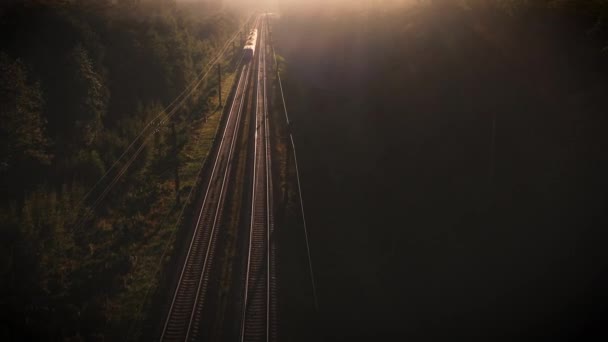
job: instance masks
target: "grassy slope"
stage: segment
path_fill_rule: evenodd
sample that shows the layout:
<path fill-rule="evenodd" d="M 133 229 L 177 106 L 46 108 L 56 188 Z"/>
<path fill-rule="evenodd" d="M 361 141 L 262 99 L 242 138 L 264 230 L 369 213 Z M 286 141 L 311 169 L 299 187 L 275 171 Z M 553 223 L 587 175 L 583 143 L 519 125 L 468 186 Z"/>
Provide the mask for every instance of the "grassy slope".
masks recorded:
<path fill-rule="evenodd" d="M 125 324 L 131 327 L 138 326 L 147 318 L 148 311 L 142 309 L 149 309 L 150 300 L 158 286 L 158 280 L 163 277 L 159 272 L 163 273 L 165 264 L 171 256 L 176 237 L 175 233 L 181 226 L 182 220 L 178 221 L 178 216 L 181 211 L 181 206 L 176 206 L 174 200 L 173 183 L 169 180 L 160 186 L 169 189 L 160 197 L 156 201 L 155 211 L 158 215 L 151 215 L 146 218 L 152 221 L 157 221 L 151 226 L 155 226 L 157 230 L 145 236 L 130 247 L 129 254 L 138 261 L 127 278 L 128 283 L 125 291 L 111 300 L 109 304 L 110 324 L 115 326 L 115 331 L 124 331 Z M 207 113 L 201 113 L 201 119 L 192 122 L 192 132 L 181 154 L 181 190 L 183 201 L 187 198 L 190 189 L 200 184 L 199 171 L 207 162 L 207 158 L 218 133 L 220 125 L 222 111 L 217 109 L 219 97 L 216 95 L 209 98 L 211 111 Z M 236 77 L 234 71 L 224 76 L 222 84 L 222 98 L 226 100 Z M 142 331 L 133 331 L 133 339 L 137 338 Z M 191 204 L 196 199 L 191 198 Z"/>

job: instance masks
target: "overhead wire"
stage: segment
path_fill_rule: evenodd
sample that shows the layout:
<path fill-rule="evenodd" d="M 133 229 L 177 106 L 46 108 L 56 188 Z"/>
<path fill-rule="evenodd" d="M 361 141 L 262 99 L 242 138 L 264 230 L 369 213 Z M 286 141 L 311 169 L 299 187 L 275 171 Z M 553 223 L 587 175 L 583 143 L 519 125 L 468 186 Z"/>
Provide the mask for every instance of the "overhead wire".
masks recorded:
<path fill-rule="evenodd" d="M 162 252 L 159 258 L 152 277 L 155 278 L 160 272 L 164 260 L 170 248 L 177 230 L 178 225 L 179 225 L 187 207 L 190 203 L 196 187 L 196 183 L 200 178 L 209 156 L 207 154 L 202 161 L 195 177 L 195 184 L 191 187 L 175 221 L 172 226 L 170 236 L 166 241 Z M 150 283 L 140 304 L 138 310 L 138 315 L 141 313 L 150 294 L 152 287 L 152 283 Z M 131 327 L 125 339 L 128 340 L 135 329 L 134 324 L 131 324 Z M 215 139 L 219 130 L 220 126 L 218 126 L 215 131 L 213 140 L 215 141 Z M 242 55 L 237 64 L 237 71 L 243 59 Z M 249 18 L 244 25 L 240 27 L 243 28 L 249 20 Z M 236 79 L 232 81 L 234 85 Z"/>
<path fill-rule="evenodd" d="M 185 102 L 208 76 L 211 72 L 215 64 L 221 59 L 232 42 L 237 38 L 239 34 L 251 19 L 250 16 L 230 39 L 224 45 L 216 57 L 211 60 L 206 66 L 197 76 L 178 96 L 144 127 L 125 150 L 106 172 L 101 177 L 82 199 L 78 209 L 80 209 L 87 199 L 103 181 L 117 166 L 154 123 L 165 114 L 167 116 L 156 125 L 157 128 L 143 141 L 139 147 L 110 183 L 102 190 L 100 195 L 94 200 L 92 206 L 88 207 L 85 212 L 83 218 L 79 220 L 75 230 L 79 230 L 94 211 L 124 174 L 139 155 L 152 136 L 157 133 L 162 125 L 178 112 Z M 167 109 L 172 108 L 167 114 Z"/>
<path fill-rule="evenodd" d="M 310 276 L 311 280 L 315 310 L 318 310 L 318 300 L 313 268 L 312 259 L 310 249 L 309 237 L 304 208 L 300 178 L 299 169 L 297 161 L 295 144 L 292 133 L 289 132 L 290 139 L 296 172 L 296 175 L 301 212 L 303 224 L 305 241 L 307 252 Z M 277 78 L 278 82 L 285 116 L 288 127 L 289 127 L 290 123 L 286 106 L 286 103 L 281 79 L 273 40 L 271 34 L 270 39 L 269 38 L 275 62 L 275 66 L 277 73 Z"/>

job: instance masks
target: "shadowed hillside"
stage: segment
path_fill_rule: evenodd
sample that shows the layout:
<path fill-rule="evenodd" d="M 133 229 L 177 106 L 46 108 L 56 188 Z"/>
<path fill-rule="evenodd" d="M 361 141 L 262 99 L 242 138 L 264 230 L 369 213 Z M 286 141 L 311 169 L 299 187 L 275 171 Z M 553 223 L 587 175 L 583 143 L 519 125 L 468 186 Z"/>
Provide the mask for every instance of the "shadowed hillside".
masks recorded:
<path fill-rule="evenodd" d="M 321 311 L 321 330 L 327 340 L 395 338 L 402 340 L 546 340 L 588 337 L 600 331 L 608 303 L 603 293 L 606 282 L 606 206 L 608 159 L 605 154 L 608 105 L 605 96 L 608 90 L 605 27 L 596 23 L 599 8 L 581 10 L 566 6 L 555 9 L 514 7 L 501 8 L 470 2 L 470 6 L 426 5 L 395 11 L 332 13 L 321 11 L 302 14 L 286 12 L 273 30 L 279 51 L 286 59 L 286 100 L 298 149 Z"/>

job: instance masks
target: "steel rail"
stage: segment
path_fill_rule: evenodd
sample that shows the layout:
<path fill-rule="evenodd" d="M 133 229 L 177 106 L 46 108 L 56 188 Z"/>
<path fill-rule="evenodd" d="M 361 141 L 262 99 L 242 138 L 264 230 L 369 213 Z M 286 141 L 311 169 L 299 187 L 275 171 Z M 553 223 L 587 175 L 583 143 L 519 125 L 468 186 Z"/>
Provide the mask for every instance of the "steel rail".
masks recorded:
<path fill-rule="evenodd" d="M 140 132 L 123 152 L 85 195 L 77 207 L 78 209 L 110 173 L 135 145 L 135 144 L 148 130 L 158 120 L 164 115 L 167 116 L 155 125 L 155 127 L 160 127 L 172 117 L 208 76 L 212 70 L 213 66 L 223 57 L 231 43 L 235 41 L 239 34 L 251 19 L 250 16 L 239 29 L 224 45 L 220 51 L 195 78 L 177 97 L 156 116 L 145 125 Z M 100 202 L 106 197 L 109 192 L 120 179 L 138 156 L 150 139 L 158 130 L 157 128 L 142 142 L 134 154 L 107 186 L 102 190 L 102 194 L 95 199 L 93 206 L 86 211 L 85 215 L 76 226 L 77 231 L 83 225 Z M 168 113 L 166 111 L 173 107 Z"/>
<path fill-rule="evenodd" d="M 186 209 L 192 198 L 195 192 L 197 181 L 190 189 L 176 219 L 172 225 L 171 233 L 164 246 L 162 254 L 158 259 L 157 265 L 153 274 L 153 279 L 160 273 L 163 262 L 168 252 L 177 230 L 178 225 L 181 221 Z M 209 155 L 203 157 L 195 177 L 196 180 L 200 180 L 203 171 L 208 163 Z M 138 312 L 140 314 L 150 293 L 152 285 L 149 285 L 139 307 Z M 215 131 L 213 141 L 215 142 L 218 137 L 218 133 L 222 127 L 218 126 Z M 134 328 L 131 328 L 126 339 L 129 340 Z M 240 66 L 243 58 L 241 57 L 237 63 L 237 70 Z M 231 84 L 231 89 L 238 80 L 239 79 L 235 79 Z"/>
<path fill-rule="evenodd" d="M 246 82 L 244 88 L 239 104 L 238 115 L 235 129 L 233 133 L 232 142 L 230 148 L 229 160 L 225 170 L 219 197 L 218 209 L 215 214 L 212 231 L 212 239 L 210 242 L 210 246 L 215 243 L 215 235 L 213 233 L 217 227 L 223 205 L 225 193 L 227 188 L 229 175 L 232 168 L 232 159 L 237 141 L 241 115 L 244 107 L 245 92 L 248 86 L 248 81 L 251 70 L 250 66 L 246 66 L 247 70 L 245 77 Z M 196 311 L 199 306 L 199 302 L 204 295 L 206 289 L 202 286 L 207 284 L 207 279 L 204 279 L 210 274 L 207 272 L 207 266 L 210 256 L 214 249 L 210 247 L 207 250 L 203 267 L 203 271 L 200 276 L 199 282 L 192 313 L 190 318 L 186 340 L 189 340 L 192 326 L 195 321 L 195 317 Z"/>
<path fill-rule="evenodd" d="M 179 325 L 186 322 L 171 322 L 177 305 L 185 306 L 186 313 L 181 316 L 188 316 L 186 330 L 181 332 L 184 338 L 188 338 L 192 327 L 194 312 L 201 296 L 201 287 L 212 250 L 215 234 L 226 186 L 237 136 L 238 129 L 250 72 L 250 65 L 245 65 L 241 71 L 234 98 L 214 163 L 210 179 L 206 191 L 193 235 L 173 298 L 160 339 L 165 340 L 171 325 Z M 216 174 L 221 163 L 225 167 L 216 204 L 209 204 L 213 208 L 207 208 L 209 201 L 212 201 L 209 194 L 216 195 L 213 188 L 216 181 Z M 192 260 L 193 251 L 195 247 L 197 256 L 202 256 L 201 245 L 206 242 L 205 257 L 202 265 L 193 270 L 189 268 L 196 266 L 197 260 Z M 202 221 L 210 216 L 214 217 L 210 228 L 204 229 Z M 226 136 L 232 133 L 229 150 L 225 151 Z M 192 296 L 192 281 L 193 277 L 196 284 L 196 293 Z M 188 284 L 184 285 L 187 271 L 189 274 Z M 182 300 L 180 296 L 187 296 Z M 175 319 L 180 320 L 180 316 Z"/>
<path fill-rule="evenodd" d="M 275 276 L 275 244 L 273 243 L 274 225 L 274 209 L 273 205 L 274 201 L 273 197 L 272 166 L 269 120 L 267 88 L 267 64 L 266 60 L 267 46 L 265 42 L 263 48 L 264 54 L 263 56 L 264 68 L 263 88 L 264 92 L 264 120 L 266 151 L 266 161 L 267 201 L 267 214 L 268 222 L 267 243 L 268 247 L 267 258 L 267 319 L 268 342 L 277 340 L 276 331 L 276 305 L 277 307 Z M 265 27 L 265 34 L 268 35 L 268 24 Z"/>
<path fill-rule="evenodd" d="M 240 341 L 271 341 L 275 336 L 274 330 L 275 325 L 272 321 L 271 311 L 274 293 L 274 277 L 272 265 L 274 258 L 271 245 L 271 236 L 273 231 L 272 188 L 270 149 L 268 125 L 268 109 L 266 87 L 266 53 L 265 28 L 263 20 L 260 29 L 260 38 L 258 50 L 258 65 L 256 111 L 256 118 L 252 199 L 251 217 L 248 246 L 247 263 L 243 300 L 243 305 Z M 264 284 L 260 283 L 263 277 Z"/>

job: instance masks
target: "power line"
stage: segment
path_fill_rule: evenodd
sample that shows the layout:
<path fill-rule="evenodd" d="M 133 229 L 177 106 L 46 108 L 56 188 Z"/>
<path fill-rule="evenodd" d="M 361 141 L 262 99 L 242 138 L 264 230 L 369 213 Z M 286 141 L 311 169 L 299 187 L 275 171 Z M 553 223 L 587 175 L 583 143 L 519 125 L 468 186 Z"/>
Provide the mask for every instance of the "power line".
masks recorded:
<path fill-rule="evenodd" d="M 197 76 L 176 98 L 145 126 L 122 154 L 87 193 L 81 201 L 82 205 L 86 200 L 119 163 L 143 136 L 151 125 L 165 114 L 167 116 L 156 125 L 157 128 L 144 140 L 134 154 L 94 201 L 92 206 L 86 210 L 85 214 L 76 227 L 78 230 L 86 221 L 109 192 L 126 172 L 130 166 L 139 155 L 152 136 L 181 108 L 186 101 L 209 75 L 213 68 L 223 56 L 230 45 L 237 37 L 250 20 L 251 16 L 228 41 L 224 45 L 217 56 L 209 62 Z M 166 111 L 173 106 L 173 107 L 167 114 Z"/>
<path fill-rule="evenodd" d="M 318 310 L 318 301 L 311 256 L 308 231 L 305 216 L 299 170 L 297 161 L 295 144 L 292 133 L 289 132 L 296 172 L 296 174 L 301 211 L 308 259 L 310 276 L 312 285 L 313 295 L 315 310 Z M 286 121 L 289 127 L 290 123 L 286 106 L 282 84 L 278 67 L 278 63 L 272 37 L 270 35 L 270 41 L 275 61 L 275 67 L 277 71 L 277 75 Z"/>
<path fill-rule="evenodd" d="M 163 251 L 158 261 L 157 265 L 153 274 L 153 278 L 159 274 L 163 263 L 163 260 L 166 256 L 169 250 L 172 241 L 177 231 L 177 228 L 182 218 L 187 206 L 189 205 L 197 183 L 201 176 L 202 172 L 208 161 L 210 150 L 201 163 L 195 178 L 195 184 L 192 185 L 185 201 L 181 208 L 178 216 L 172 226 L 171 233 L 164 246 Z M 144 306 L 152 287 L 152 283 L 150 283 L 138 310 L 139 314 Z M 215 129 L 212 146 L 214 143 L 221 125 L 218 125 Z M 242 56 L 237 65 L 237 70 L 242 61 Z M 236 78 L 232 82 L 230 89 L 234 84 Z M 132 327 L 130 334 L 132 333 L 133 329 Z"/>

